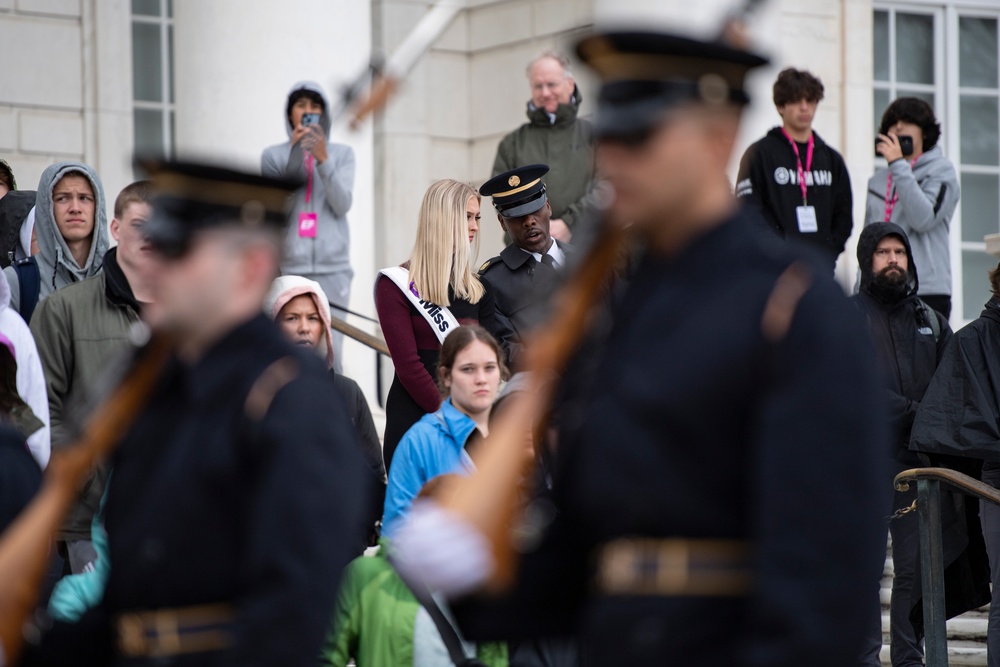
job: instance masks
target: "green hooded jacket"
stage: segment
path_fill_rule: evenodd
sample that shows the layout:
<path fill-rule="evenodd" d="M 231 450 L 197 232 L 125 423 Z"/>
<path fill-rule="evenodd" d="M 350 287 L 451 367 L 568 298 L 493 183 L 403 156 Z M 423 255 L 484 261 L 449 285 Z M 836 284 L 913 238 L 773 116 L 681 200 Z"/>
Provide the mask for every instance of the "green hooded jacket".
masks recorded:
<path fill-rule="evenodd" d="M 415 661 L 415 634 L 420 632 L 417 628 L 431 622 L 427 614 L 385 557 L 388 543 L 382 539 L 377 555 L 358 557 L 348 565 L 344 572 L 335 610 L 333 627 L 323 648 L 320 663 L 330 667 L 346 667 L 353 657 L 358 667 L 419 667 Z M 506 643 L 483 643 L 477 646 L 477 659 L 490 667 L 508 667 L 508 652 Z M 445 664 L 451 664 L 445 652 L 442 656 Z M 441 645 L 439 654 L 445 649 Z M 430 628 L 437 631 L 431 623 Z"/>
<path fill-rule="evenodd" d="M 577 87 L 570 103 L 558 105 L 553 122 L 545 110 L 537 108 L 529 101 L 526 112 L 529 122 L 504 137 L 499 145 L 493 167 L 493 176 L 515 168 L 531 164 L 546 164 L 551 168 L 544 178 L 548 198 L 552 208 L 552 219 L 561 219 L 571 228 L 594 209 L 596 205 L 592 185 L 594 174 L 594 130 L 590 122 L 577 116 L 582 97 Z"/>
<path fill-rule="evenodd" d="M 103 256 L 104 270 L 92 277 L 56 290 L 40 303 L 33 316 L 30 328 L 36 342 L 43 371 L 46 378 L 53 452 L 73 444 L 73 430 L 68 422 L 67 406 L 92 392 L 108 365 L 132 347 L 129 336 L 132 325 L 140 320 L 138 306 L 118 265 L 115 247 Z M 77 500 L 66 517 L 56 538 L 62 541 L 87 540 L 91 538 L 91 523 L 104 491 L 109 468 L 106 462 L 97 465 L 80 490 Z"/>

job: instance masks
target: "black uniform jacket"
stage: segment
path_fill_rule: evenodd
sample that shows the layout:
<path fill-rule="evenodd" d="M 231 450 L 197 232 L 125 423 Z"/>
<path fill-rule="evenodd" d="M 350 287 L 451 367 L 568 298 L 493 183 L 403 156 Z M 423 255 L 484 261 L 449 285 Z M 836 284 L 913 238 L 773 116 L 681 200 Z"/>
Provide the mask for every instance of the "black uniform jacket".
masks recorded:
<path fill-rule="evenodd" d="M 288 344 L 273 323 L 260 315 L 230 333 L 192 367 L 171 361 L 152 396 L 114 455 L 106 508 L 111 568 L 103 603 L 74 625 L 56 624 L 41 647 L 52 652 L 39 658 L 45 664 L 161 664 L 153 660 L 126 661 L 115 656 L 112 623 L 120 613 L 225 603 L 233 606 L 230 649 L 170 659 L 162 664 L 197 665 L 313 665 L 329 626 L 341 569 L 354 557 L 364 531 L 362 514 L 370 479 L 341 401 L 330 401 L 336 389 L 318 357 Z M 271 374 L 276 362 L 292 372 Z"/>
<path fill-rule="evenodd" d="M 945 317 L 929 307 L 916 296 L 919 287 L 918 268 L 913 264 L 908 237 L 902 229 L 893 223 L 866 226 L 859 239 L 857 254 L 861 269 L 860 292 L 852 298 L 866 318 L 875 343 L 877 356 L 882 366 L 887 396 L 892 417 L 896 426 L 897 440 L 894 455 L 915 465 L 919 464 L 908 451 L 910 432 L 917 409 L 953 334 Z M 905 296 L 897 300 L 882 295 L 874 282 L 872 263 L 875 249 L 881 240 L 890 235 L 899 237 L 905 245 L 909 259 L 907 291 Z"/>
<path fill-rule="evenodd" d="M 671 259 L 646 256 L 613 313 L 613 326 L 603 346 L 582 349 L 576 360 L 597 357 L 596 371 L 581 378 L 572 365 L 564 377 L 553 499 L 558 513 L 537 549 L 520 559 L 517 583 L 509 596 L 499 600 L 468 600 L 458 607 L 465 630 L 475 636 L 577 633 L 583 640 L 587 664 L 833 666 L 856 663 L 871 613 L 871 592 L 876 589 L 884 561 L 888 431 L 872 347 L 857 312 L 820 265 L 801 260 L 739 213 L 699 238 Z M 596 592 L 593 563 L 601 545 L 622 537 L 734 539 L 750 542 L 753 585 L 750 595 L 729 597 L 613 597 Z"/>
<path fill-rule="evenodd" d="M 500 342 L 511 364 L 515 366 L 522 348 L 522 337 L 534 327 L 544 321 L 548 314 L 551 297 L 564 278 L 565 266 L 558 269 L 540 263 L 530 254 L 511 243 L 500 254 L 482 265 L 479 274 L 486 277 L 494 288 L 496 303 L 497 330 L 504 333 Z M 568 264 L 576 254 L 572 246 L 555 241 L 564 252 Z"/>

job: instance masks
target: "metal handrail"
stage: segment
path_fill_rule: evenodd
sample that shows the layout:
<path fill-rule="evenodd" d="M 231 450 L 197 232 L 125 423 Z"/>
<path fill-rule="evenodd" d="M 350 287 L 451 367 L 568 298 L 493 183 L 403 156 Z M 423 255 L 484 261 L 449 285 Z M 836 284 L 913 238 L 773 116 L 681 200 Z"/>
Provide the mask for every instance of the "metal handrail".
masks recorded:
<path fill-rule="evenodd" d="M 899 473 L 894 480 L 894 487 L 899 491 L 908 491 L 912 482 L 916 481 L 918 494 L 917 501 L 925 639 L 925 658 L 927 667 L 948 667 L 942 530 L 941 521 L 941 485 L 945 484 L 966 495 L 1000 505 L 1000 491 L 969 476 L 946 468 L 929 467 L 912 469 Z"/>
<path fill-rule="evenodd" d="M 370 334 L 358 328 L 335 316 L 331 316 L 330 324 L 331 328 L 363 344 L 381 354 L 387 356 L 391 356 L 386 343 L 381 337 Z"/>
<path fill-rule="evenodd" d="M 895 488 L 900 491 L 909 491 L 909 482 L 916 481 L 923 479 L 940 481 L 965 494 L 1000 505 L 1000 490 L 969 476 L 948 468 L 928 467 L 930 468 L 917 468 L 904 471 L 898 474 L 894 481 Z"/>

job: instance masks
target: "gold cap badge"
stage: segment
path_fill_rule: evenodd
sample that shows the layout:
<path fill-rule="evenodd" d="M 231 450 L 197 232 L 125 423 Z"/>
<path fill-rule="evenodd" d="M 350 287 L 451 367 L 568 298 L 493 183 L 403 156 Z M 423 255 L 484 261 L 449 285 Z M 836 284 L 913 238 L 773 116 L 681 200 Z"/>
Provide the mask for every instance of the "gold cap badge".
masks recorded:
<path fill-rule="evenodd" d="M 520 180 L 519 176 L 515 175 L 511 175 L 508 181 L 509 186 L 514 187 L 518 186 L 520 184 Z"/>

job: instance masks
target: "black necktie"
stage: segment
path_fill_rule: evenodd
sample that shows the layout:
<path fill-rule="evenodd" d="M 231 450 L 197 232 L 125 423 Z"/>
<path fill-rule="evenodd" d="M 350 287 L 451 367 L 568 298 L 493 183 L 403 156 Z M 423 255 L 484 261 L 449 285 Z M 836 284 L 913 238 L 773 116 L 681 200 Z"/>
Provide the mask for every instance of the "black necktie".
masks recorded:
<path fill-rule="evenodd" d="M 543 254 L 541 258 L 541 263 L 549 267 L 550 268 L 554 269 L 556 268 L 554 259 L 551 255 L 547 254 Z"/>

